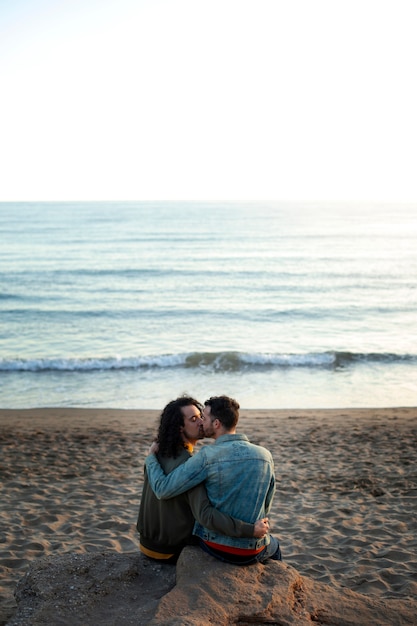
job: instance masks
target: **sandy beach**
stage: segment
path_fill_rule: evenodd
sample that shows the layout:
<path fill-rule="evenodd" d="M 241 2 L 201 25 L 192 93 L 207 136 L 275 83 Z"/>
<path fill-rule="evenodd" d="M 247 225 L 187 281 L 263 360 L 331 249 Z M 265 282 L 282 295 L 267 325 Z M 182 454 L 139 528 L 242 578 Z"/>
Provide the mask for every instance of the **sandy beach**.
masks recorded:
<path fill-rule="evenodd" d="M 278 486 L 271 515 L 271 532 L 279 538 L 285 562 L 312 579 L 379 598 L 417 599 L 417 408 L 391 409 L 299 410 L 242 410 L 238 429 L 253 441 L 269 448 L 274 456 Z M 32 561 L 44 555 L 112 550 L 122 553 L 134 552 L 138 545 L 135 524 L 141 494 L 144 458 L 156 430 L 158 411 L 144 410 L 48 409 L 0 411 L 1 532 L 0 583 L 1 606 L 0 624 L 5 624 L 15 610 L 14 588 Z"/>

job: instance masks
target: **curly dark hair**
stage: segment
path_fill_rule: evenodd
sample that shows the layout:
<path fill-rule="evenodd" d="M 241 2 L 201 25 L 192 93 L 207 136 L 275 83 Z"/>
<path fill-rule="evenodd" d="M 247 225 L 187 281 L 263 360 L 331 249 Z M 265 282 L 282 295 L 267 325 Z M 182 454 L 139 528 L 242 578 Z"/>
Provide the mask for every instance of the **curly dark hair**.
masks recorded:
<path fill-rule="evenodd" d="M 163 456 L 176 458 L 183 447 L 184 443 L 181 434 L 181 427 L 184 426 L 184 418 L 181 409 L 183 406 L 194 405 L 200 412 L 203 408 L 202 404 L 195 399 L 184 395 L 168 403 L 163 410 L 160 417 L 160 422 L 157 439 L 159 446 L 159 454 Z"/>
<path fill-rule="evenodd" d="M 204 402 L 205 406 L 210 406 L 212 420 L 218 419 L 227 430 L 232 430 L 237 424 L 239 417 L 239 410 L 240 406 L 238 402 L 234 399 L 224 395 L 220 396 L 213 396 Z"/>

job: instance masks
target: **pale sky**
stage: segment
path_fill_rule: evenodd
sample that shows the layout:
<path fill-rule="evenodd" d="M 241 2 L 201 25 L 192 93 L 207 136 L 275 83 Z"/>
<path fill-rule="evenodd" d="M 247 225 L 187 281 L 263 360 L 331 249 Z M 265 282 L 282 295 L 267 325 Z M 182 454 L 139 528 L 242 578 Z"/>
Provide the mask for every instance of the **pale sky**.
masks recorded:
<path fill-rule="evenodd" d="M 417 78 L 416 0 L 0 0 L 0 200 L 144 200 L 417 201 Z"/>

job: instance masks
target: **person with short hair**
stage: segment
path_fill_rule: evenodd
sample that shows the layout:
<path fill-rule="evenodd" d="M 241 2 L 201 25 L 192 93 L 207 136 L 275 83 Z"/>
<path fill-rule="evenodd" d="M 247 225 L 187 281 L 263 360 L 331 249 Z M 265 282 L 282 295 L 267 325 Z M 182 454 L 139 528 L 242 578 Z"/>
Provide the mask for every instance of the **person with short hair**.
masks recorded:
<path fill-rule="evenodd" d="M 268 526 L 267 516 L 270 510 L 275 489 L 274 465 L 271 453 L 266 448 L 251 443 L 245 435 L 235 433 L 239 417 L 239 403 L 232 398 L 223 395 L 210 397 L 205 403 L 202 426 L 205 437 L 211 437 L 215 440 L 213 445 L 206 445 L 194 456 L 168 474 L 165 473 L 154 453 L 157 446 L 152 445 L 148 456 L 145 460 L 149 481 L 156 496 L 163 501 L 179 495 L 203 482 L 206 488 L 208 497 L 213 506 L 225 513 L 253 524 L 256 520 L 265 519 Z M 278 540 L 268 532 L 261 538 L 234 536 L 221 530 L 212 528 L 197 519 L 193 532 L 202 548 L 213 556 L 227 562 L 245 565 L 257 562 L 263 562 L 269 558 L 276 560 L 282 560 L 281 552 Z"/>

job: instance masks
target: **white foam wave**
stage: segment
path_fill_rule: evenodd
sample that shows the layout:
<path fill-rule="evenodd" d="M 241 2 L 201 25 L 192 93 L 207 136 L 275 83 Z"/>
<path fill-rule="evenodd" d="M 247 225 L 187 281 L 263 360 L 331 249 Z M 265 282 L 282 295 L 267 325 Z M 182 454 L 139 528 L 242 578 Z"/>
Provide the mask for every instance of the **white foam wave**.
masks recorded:
<path fill-rule="evenodd" d="M 60 358 L 18 359 L 0 359 L 0 371 L 83 371 L 137 369 L 148 368 L 174 368 L 178 367 L 210 369 L 216 371 L 232 371 L 247 370 L 252 368 L 273 367 L 296 368 L 304 367 L 317 368 L 344 367 L 359 362 L 369 361 L 382 363 L 417 359 L 417 356 L 409 355 L 379 354 L 355 354 L 348 352 L 328 351 L 320 353 L 287 354 L 261 353 L 243 353 L 235 351 L 228 352 L 201 352 L 155 355 L 147 355 L 135 357 L 122 357 Z"/>
<path fill-rule="evenodd" d="M 241 361 L 250 365 L 266 365 L 286 367 L 323 366 L 329 366 L 335 364 L 335 353 L 324 353 L 288 354 L 265 354 L 261 353 L 245 354 L 241 354 Z"/>
<path fill-rule="evenodd" d="M 145 367 L 174 367 L 183 365 L 187 355 L 167 355 L 134 357 L 84 358 L 86 359 L 68 358 L 60 358 L 52 359 L 48 358 L 30 359 L 26 360 L 20 359 L 0 359 L 0 371 L 49 371 L 53 370 L 60 371 L 82 371 L 105 370 L 138 369 Z"/>

